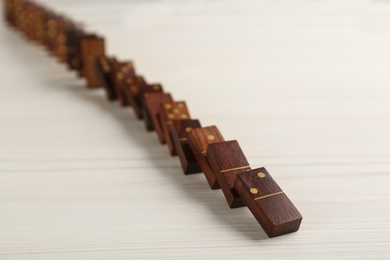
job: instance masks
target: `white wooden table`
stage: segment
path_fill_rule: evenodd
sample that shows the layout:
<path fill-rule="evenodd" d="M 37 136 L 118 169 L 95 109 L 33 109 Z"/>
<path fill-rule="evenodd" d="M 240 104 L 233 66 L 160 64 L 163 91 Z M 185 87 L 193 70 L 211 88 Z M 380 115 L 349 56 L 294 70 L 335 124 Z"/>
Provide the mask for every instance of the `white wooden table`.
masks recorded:
<path fill-rule="evenodd" d="M 390 4 L 385 1 L 230 1 L 74 1 L 40 1 L 84 23 L 87 29 L 101 33 L 106 37 L 109 53 L 123 59 L 133 59 L 137 69 L 150 82 L 161 82 L 166 90 L 173 93 L 175 100 L 186 100 L 193 118 L 200 118 L 202 125 L 217 125 L 227 140 L 237 139 L 253 167 L 266 167 L 304 216 L 301 231 L 269 240 L 247 208 L 229 209 L 221 192 L 210 190 L 202 174 L 183 176 L 177 157 L 169 157 L 166 147 L 159 144 L 155 133 L 146 133 L 143 122 L 137 120 L 131 110 L 106 102 L 103 91 L 89 91 L 84 86 L 84 82 L 48 56 L 41 48 L 32 45 L 0 23 L 0 259 L 390 259 Z"/>

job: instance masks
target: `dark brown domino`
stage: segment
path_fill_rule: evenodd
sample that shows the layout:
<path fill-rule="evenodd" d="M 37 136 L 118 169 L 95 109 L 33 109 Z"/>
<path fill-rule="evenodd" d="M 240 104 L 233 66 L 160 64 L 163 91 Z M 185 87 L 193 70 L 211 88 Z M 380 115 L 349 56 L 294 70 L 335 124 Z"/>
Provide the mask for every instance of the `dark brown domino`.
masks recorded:
<path fill-rule="evenodd" d="M 139 90 L 139 94 L 137 98 L 135 100 L 139 110 L 140 114 L 139 119 L 143 119 L 142 105 L 145 98 L 148 94 L 157 93 L 163 93 L 163 88 L 161 84 L 157 83 L 153 83 L 151 84 L 147 84 L 142 88 Z"/>
<path fill-rule="evenodd" d="M 163 92 L 163 87 L 159 84 L 147 84 L 143 78 L 141 77 L 136 77 L 134 78 L 128 78 L 125 82 L 126 86 L 125 93 L 130 103 L 133 108 L 137 118 L 140 119 L 144 118 L 143 117 L 142 108 L 142 101 L 144 98 L 146 93 L 151 92 Z"/>
<path fill-rule="evenodd" d="M 100 56 L 96 61 L 96 66 L 97 72 L 99 76 L 103 86 L 105 88 L 106 92 L 107 99 L 110 101 L 113 101 L 117 99 L 116 93 L 113 84 L 111 74 L 111 63 L 116 59 L 112 57 Z"/>
<path fill-rule="evenodd" d="M 138 117 L 139 110 L 136 104 L 135 100 L 136 98 L 139 94 L 139 89 L 146 85 L 146 83 L 145 79 L 141 76 L 132 75 L 127 75 L 123 81 L 122 88 L 122 89 L 124 96 L 128 103 L 128 104 L 132 106 L 136 115 L 137 119 Z"/>
<path fill-rule="evenodd" d="M 234 188 L 234 184 L 235 180 L 237 174 L 251 170 L 248 162 L 237 141 L 233 141 L 229 141 L 217 143 L 209 144 L 206 153 L 206 157 L 215 175 L 227 201 L 229 206 L 232 208 L 240 207 L 245 205 Z"/>
<path fill-rule="evenodd" d="M 210 127 L 197 128 L 190 131 L 188 135 L 188 142 L 189 146 L 193 153 L 202 171 L 203 171 L 211 189 L 219 189 L 220 187 L 217 180 L 215 175 L 210 166 L 206 158 L 206 152 L 209 144 L 214 143 L 221 142 L 225 141 L 221 134 L 216 126 L 208 126 Z"/>
<path fill-rule="evenodd" d="M 141 76 L 134 75 L 128 74 L 123 80 L 120 85 L 121 91 L 123 94 L 124 100 L 126 101 L 126 105 L 133 106 L 134 98 L 135 95 L 138 95 L 139 89 L 142 86 L 146 85 L 146 83 L 145 79 Z"/>
<path fill-rule="evenodd" d="M 161 103 L 158 113 L 158 117 L 161 123 L 163 134 L 164 139 L 168 147 L 169 152 L 172 156 L 177 154 L 170 135 L 170 126 L 173 120 L 186 119 L 191 119 L 185 102 L 183 101 L 173 102 L 175 101 L 167 101 Z"/>
<path fill-rule="evenodd" d="M 85 34 L 81 28 L 77 27 L 68 27 L 65 32 L 66 36 L 67 59 L 68 68 L 72 70 L 78 71 L 79 77 L 81 73 L 82 64 L 81 53 L 81 44 L 80 42 L 83 35 Z"/>
<path fill-rule="evenodd" d="M 102 86 L 99 76 L 96 70 L 96 62 L 97 58 L 101 56 L 105 56 L 105 52 L 104 39 L 98 36 L 82 36 L 81 39 L 81 46 L 82 68 L 82 75 L 86 78 L 87 82 L 87 86 L 90 88 L 96 88 Z"/>
<path fill-rule="evenodd" d="M 202 172 L 202 171 L 194 155 L 189 146 L 188 141 L 188 136 L 191 131 L 202 126 L 198 120 L 182 119 L 184 120 L 173 120 L 170 131 L 172 139 L 174 146 L 179 158 L 184 174 L 190 174 Z"/>
<path fill-rule="evenodd" d="M 163 136 L 163 132 L 161 124 L 158 119 L 157 114 L 158 111 L 161 103 L 167 101 L 173 101 L 172 95 L 168 93 L 158 92 L 153 92 L 151 93 L 145 93 L 144 98 L 142 102 L 143 117 L 146 125 L 146 129 L 149 131 L 155 130 L 158 134 L 159 140 L 162 144 L 163 143 L 161 139 L 160 140 L 160 135 L 161 137 Z"/>
<path fill-rule="evenodd" d="M 299 228 L 302 220 L 302 216 L 293 204 L 267 171 L 264 167 L 246 172 L 238 174 L 235 181 L 235 189 L 269 237 L 273 237 L 297 231 Z"/>
<path fill-rule="evenodd" d="M 114 89 L 117 97 L 119 101 L 122 106 L 126 106 L 130 105 L 130 103 L 125 94 L 125 86 L 126 88 L 125 82 L 128 77 L 135 77 L 136 73 L 132 62 L 128 61 L 129 62 L 120 62 L 114 59 L 111 63 L 111 78 Z"/>

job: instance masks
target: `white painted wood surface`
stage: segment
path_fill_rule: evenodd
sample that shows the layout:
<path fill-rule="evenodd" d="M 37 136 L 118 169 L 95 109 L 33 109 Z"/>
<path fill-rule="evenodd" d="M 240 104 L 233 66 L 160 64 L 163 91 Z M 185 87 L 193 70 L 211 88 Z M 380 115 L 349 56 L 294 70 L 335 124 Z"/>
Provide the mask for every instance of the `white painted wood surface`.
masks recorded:
<path fill-rule="evenodd" d="M 133 59 L 139 72 L 151 82 L 159 82 L 179 100 L 186 100 L 194 118 L 199 118 L 204 126 L 216 124 L 227 139 L 238 139 L 253 167 L 266 167 L 305 217 L 300 232 L 269 240 L 247 208 L 229 209 L 220 191 L 211 191 L 202 175 L 183 176 L 177 157 L 169 157 L 166 146 L 159 145 L 155 133 L 146 133 L 142 122 L 136 120 L 132 111 L 106 102 L 102 91 L 87 91 L 83 82 L 47 56 L 43 50 L 26 42 L 2 23 L 0 29 L 0 259 L 390 259 L 390 3 L 386 1 L 167 1 L 41 1 L 81 22 L 88 28 L 104 35 L 108 43 L 108 52 L 124 59 Z"/>

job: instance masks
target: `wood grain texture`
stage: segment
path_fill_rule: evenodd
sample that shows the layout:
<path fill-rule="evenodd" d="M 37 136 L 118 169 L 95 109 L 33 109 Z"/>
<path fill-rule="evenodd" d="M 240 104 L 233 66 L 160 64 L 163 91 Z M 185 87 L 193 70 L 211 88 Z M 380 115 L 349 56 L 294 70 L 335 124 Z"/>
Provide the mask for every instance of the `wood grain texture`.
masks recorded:
<path fill-rule="evenodd" d="M 233 140 L 234 141 L 228 141 L 216 143 L 209 144 L 206 153 L 206 157 L 216 177 L 226 199 L 229 207 L 234 208 L 245 206 L 239 195 L 237 193 L 234 188 L 234 184 L 237 174 L 250 170 L 249 164 L 246 158 L 237 141 Z"/>
<path fill-rule="evenodd" d="M 288 233 L 295 232 L 299 229 L 302 219 L 301 215 L 297 209 L 278 185 L 269 173 L 265 168 L 258 168 L 250 171 L 238 174 L 235 179 L 234 188 L 249 209 L 263 228 L 269 237 L 273 237 L 283 235 Z"/>
<path fill-rule="evenodd" d="M 188 141 L 188 136 L 191 131 L 197 128 L 201 127 L 199 120 L 194 119 L 190 120 L 189 118 L 185 120 L 173 120 L 170 129 L 170 133 L 174 146 L 179 158 L 184 174 L 188 174 L 199 173 L 202 171 L 194 155 L 189 146 Z"/>
<path fill-rule="evenodd" d="M 143 116 L 146 128 L 149 131 L 156 130 L 160 143 L 163 143 L 163 132 L 162 127 L 158 119 L 158 118 L 157 114 L 161 103 L 167 101 L 173 101 L 173 99 L 170 93 L 151 92 L 153 93 L 148 93 L 144 96 L 142 110 L 143 108 Z"/>
<path fill-rule="evenodd" d="M 211 189 L 218 189 L 221 187 L 218 183 L 217 179 L 206 158 L 206 152 L 209 144 L 221 142 L 225 141 L 220 132 L 216 126 L 210 126 L 206 127 L 193 129 L 191 130 L 188 136 L 188 142 L 189 146 L 193 153 L 201 169 L 204 173 L 208 183 Z M 210 135 L 214 138 L 209 138 Z"/>

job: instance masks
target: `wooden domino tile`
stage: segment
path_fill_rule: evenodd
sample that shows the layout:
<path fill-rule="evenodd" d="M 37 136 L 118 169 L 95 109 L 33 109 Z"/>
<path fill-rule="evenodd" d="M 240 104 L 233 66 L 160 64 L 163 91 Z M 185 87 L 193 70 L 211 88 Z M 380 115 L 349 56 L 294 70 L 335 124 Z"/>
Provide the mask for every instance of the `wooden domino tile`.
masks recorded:
<path fill-rule="evenodd" d="M 111 73 L 112 83 L 114 87 L 116 95 L 119 101 L 122 106 L 129 106 L 130 104 L 129 100 L 127 98 L 125 93 L 126 83 L 125 83 L 128 78 L 132 78 L 136 76 L 136 73 L 132 62 L 128 61 L 124 62 L 120 62 L 114 59 L 111 63 Z"/>
<path fill-rule="evenodd" d="M 124 99 L 125 99 L 128 105 L 132 106 L 137 118 L 141 118 L 139 116 L 140 111 L 135 100 L 138 96 L 141 88 L 146 85 L 146 81 L 145 81 L 144 77 L 138 75 L 138 76 L 134 74 L 135 75 L 129 75 L 123 79 L 121 86 L 122 91 Z"/>
<path fill-rule="evenodd" d="M 104 40 L 102 37 L 91 35 L 81 37 L 81 46 L 82 68 L 82 75 L 86 78 L 87 82 L 87 86 L 90 88 L 96 88 L 102 86 L 99 76 L 96 71 L 96 59 L 101 56 L 105 56 L 105 51 Z"/>
<path fill-rule="evenodd" d="M 239 173 L 236 178 L 234 187 L 241 198 L 250 210 L 269 237 L 273 237 L 297 231 L 299 229 L 302 219 L 302 217 L 300 213 L 274 180 L 265 168 L 259 168 L 247 172 Z"/>
<path fill-rule="evenodd" d="M 215 175 L 208 162 L 206 158 L 206 152 L 209 144 L 225 141 L 223 137 L 220 132 L 216 126 L 208 126 L 210 127 L 196 128 L 191 130 L 188 135 L 188 142 L 189 146 L 193 153 L 201 169 L 204 173 L 208 183 L 211 189 L 219 189 L 220 187 L 217 180 Z"/>
<path fill-rule="evenodd" d="M 248 171 L 251 169 L 248 162 L 237 141 L 229 141 L 209 144 L 206 153 L 206 157 L 215 175 L 228 203 L 229 207 L 233 208 L 240 207 L 245 205 L 234 188 L 234 184 L 237 174 Z"/>
<path fill-rule="evenodd" d="M 142 102 L 143 120 L 144 118 L 146 129 L 149 131 L 155 130 L 158 134 L 159 139 L 160 143 L 163 143 L 161 139 L 160 140 L 160 136 L 163 137 L 163 132 L 161 124 L 158 119 L 157 114 L 158 111 L 161 103 L 164 102 L 169 101 L 173 101 L 172 95 L 168 93 L 158 92 L 153 92 L 149 93 L 146 93 Z"/>
<path fill-rule="evenodd" d="M 184 119 L 182 120 L 173 120 L 171 126 L 170 130 L 172 139 L 174 146 L 179 158 L 184 174 L 198 173 L 202 171 L 194 155 L 189 146 L 188 141 L 188 136 L 191 131 L 197 128 L 201 127 L 199 120 Z"/>
<path fill-rule="evenodd" d="M 140 88 L 137 97 L 136 95 L 133 101 L 134 103 L 134 109 L 138 118 L 143 120 L 142 105 L 143 101 L 145 97 L 145 95 L 152 93 L 161 93 L 163 92 L 163 88 L 161 84 L 155 83 L 151 84 L 148 84 L 144 85 Z"/>
<path fill-rule="evenodd" d="M 111 63 L 116 59 L 112 57 L 100 56 L 96 61 L 96 69 L 106 93 L 107 98 L 109 101 L 113 101 L 117 99 L 116 93 L 112 82 L 111 71 Z"/>
<path fill-rule="evenodd" d="M 125 84 L 125 91 L 124 89 L 125 94 L 131 105 L 138 119 L 142 119 L 143 118 L 142 107 L 142 102 L 144 98 L 146 93 L 153 92 L 162 92 L 163 90 L 162 86 L 159 84 L 147 84 L 143 77 L 139 76 L 137 76 L 130 78 L 130 77 L 126 79 Z"/>
<path fill-rule="evenodd" d="M 159 109 L 158 114 L 159 119 L 162 127 L 164 139 L 168 147 L 168 150 L 171 156 L 175 155 L 177 154 L 170 135 L 170 126 L 173 120 L 177 119 L 191 119 L 185 102 L 181 101 L 176 102 L 174 101 L 168 101 L 166 102 L 162 102 Z"/>
<path fill-rule="evenodd" d="M 82 61 L 81 56 L 81 44 L 80 42 L 83 35 L 85 35 L 84 31 L 80 28 L 75 26 L 73 27 L 69 27 L 65 29 L 66 41 L 67 57 L 67 61 L 68 67 L 69 69 L 77 71 L 79 76 L 81 76 Z"/>

